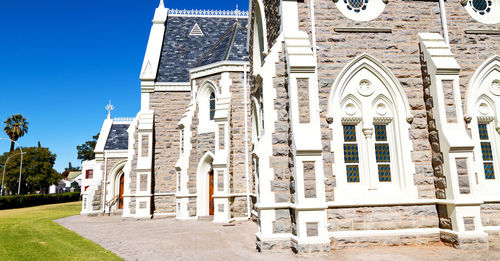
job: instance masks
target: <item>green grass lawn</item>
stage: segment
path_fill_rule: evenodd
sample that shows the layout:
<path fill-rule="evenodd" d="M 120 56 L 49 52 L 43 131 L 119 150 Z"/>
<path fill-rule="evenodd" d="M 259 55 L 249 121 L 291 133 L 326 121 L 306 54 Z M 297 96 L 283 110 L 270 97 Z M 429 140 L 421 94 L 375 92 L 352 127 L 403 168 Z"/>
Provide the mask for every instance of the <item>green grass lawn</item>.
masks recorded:
<path fill-rule="evenodd" d="M 40 206 L 20 209 L 0 210 L 0 260 L 49 260 L 53 261 L 58 260 L 121 260 L 118 256 L 87 239 L 53 222 L 53 220 L 65 217 L 79 214 L 81 207 L 81 202 L 66 203 Z"/>

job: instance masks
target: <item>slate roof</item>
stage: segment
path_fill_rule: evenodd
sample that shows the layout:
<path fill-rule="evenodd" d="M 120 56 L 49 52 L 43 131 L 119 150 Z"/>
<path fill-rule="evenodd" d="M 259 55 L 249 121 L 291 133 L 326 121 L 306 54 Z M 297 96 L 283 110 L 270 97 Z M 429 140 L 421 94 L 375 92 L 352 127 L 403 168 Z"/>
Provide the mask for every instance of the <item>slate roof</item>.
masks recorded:
<path fill-rule="evenodd" d="M 247 36 L 246 31 L 247 19 L 243 18 L 214 17 L 206 16 L 168 16 L 166 24 L 166 28 L 157 76 L 156 82 L 189 82 L 189 70 L 198 65 L 205 65 L 223 60 L 236 61 L 248 61 L 248 56 L 246 50 L 246 40 Z M 197 23 L 204 34 L 200 36 L 196 35 L 189 35 L 192 29 Z"/>
<path fill-rule="evenodd" d="M 128 148 L 128 134 L 127 129 L 129 128 L 129 124 L 113 124 L 111 127 L 105 146 L 104 150 L 127 150 Z"/>
<path fill-rule="evenodd" d="M 246 40 L 247 32 L 246 28 L 237 21 L 220 37 L 218 41 L 193 67 L 198 67 L 203 66 L 214 63 L 227 60 L 232 61 L 244 61 L 248 60 L 246 52 Z"/>

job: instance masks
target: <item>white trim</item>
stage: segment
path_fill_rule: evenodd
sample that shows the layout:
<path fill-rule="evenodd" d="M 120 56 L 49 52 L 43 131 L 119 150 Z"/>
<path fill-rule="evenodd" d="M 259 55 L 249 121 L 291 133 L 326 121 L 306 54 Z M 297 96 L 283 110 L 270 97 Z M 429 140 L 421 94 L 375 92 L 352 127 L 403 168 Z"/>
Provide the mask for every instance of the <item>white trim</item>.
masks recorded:
<path fill-rule="evenodd" d="M 242 11 L 237 9 L 235 10 L 193 10 L 181 9 L 183 10 L 177 9 L 169 9 L 168 11 L 168 15 L 171 16 L 195 17 L 207 17 L 230 18 L 248 18 L 248 11 Z"/>
<path fill-rule="evenodd" d="M 221 62 L 214 63 L 207 65 L 194 68 L 189 70 L 190 75 L 192 80 L 195 79 L 223 72 L 241 72 L 248 71 L 249 62 L 243 61 L 219 61 Z"/>
<path fill-rule="evenodd" d="M 128 150 L 108 150 L 104 152 L 104 153 L 107 158 L 127 158 L 128 156 Z"/>
<path fill-rule="evenodd" d="M 154 91 L 157 92 L 171 91 L 178 92 L 186 92 L 191 91 L 191 86 L 190 82 L 155 82 L 154 87 Z"/>

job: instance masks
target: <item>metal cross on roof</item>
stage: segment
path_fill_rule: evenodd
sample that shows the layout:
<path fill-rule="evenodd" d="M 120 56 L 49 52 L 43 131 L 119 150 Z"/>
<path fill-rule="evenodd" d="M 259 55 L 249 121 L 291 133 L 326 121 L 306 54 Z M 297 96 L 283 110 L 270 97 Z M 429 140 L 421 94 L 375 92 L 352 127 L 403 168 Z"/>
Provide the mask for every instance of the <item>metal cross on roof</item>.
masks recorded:
<path fill-rule="evenodd" d="M 110 100 L 108 105 L 106 105 L 105 109 L 108 110 L 108 118 L 111 118 L 111 111 L 114 110 L 114 106 L 110 103 L 112 102 Z"/>

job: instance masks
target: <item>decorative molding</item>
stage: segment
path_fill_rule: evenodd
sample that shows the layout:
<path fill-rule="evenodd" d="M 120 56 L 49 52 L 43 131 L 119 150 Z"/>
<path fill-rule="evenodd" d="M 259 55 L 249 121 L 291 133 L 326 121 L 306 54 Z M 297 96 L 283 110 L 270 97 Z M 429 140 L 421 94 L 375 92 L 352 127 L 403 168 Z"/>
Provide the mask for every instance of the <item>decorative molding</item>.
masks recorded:
<path fill-rule="evenodd" d="M 374 123 L 377 124 L 387 124 L 391 122 L 392 121 L 392 117 L 374 117 L 373 120 Z"/>
<path fill-rule="evenodd" d="M 478 34 L 495 35 L 500 35 L 500 30 L 496 30 L 482 29 L 468 29 L 464 31 L 466 35 L 467 34 Z"/>
<path fill-rule="evenodd" d="M 106 158 L 127 158 L 128 156 L 128 150 L 115 150 L 113 151 L 105 151 L 105 154 Z"/>
<path fill-rule="evenodd" d="M 171 91 L 176 92 L 187 92 L 191 91 L 191 84 L 188 82 L 156 82 L 154 86 L 154 91 L 157 92 Z"/>
<path fill-rule="evenodd" d="M 134 118 L 132 117 L 117 117 L 113 118 L 113 124 L 126 123 L 130 123 L 134 121 Z"/>
<path fill-rule="evenodd" d="M 493 116 L 478 116 L 477 119 L 479 123 L 488 123 L 494 120 L 496 118 Z"/>
<path fill-rule="evenodd" d="M 235 10 L 190 10 L 182 9 L 184 10 L 176 9 L 169 9 L 168 11 L 168 15 L 171 16 L 180 16 L 203 17 L 209 17 L 232 18 L 248 18 L 248 11 L 242 11 L 237 9 Z"/>
<path fill-rule="evenodd" d="M 338 27 L 334 28 L 335 33 L 336 32 L 343 33 L 392 33 L 392 28 L 378 27 Z"/>
<path fill-rule="evenodd" d="M 361 122 L 361 118 L 359 117 L 343 117 L 341 121 L 343 125 L 344 124 L 359 124 L 357 123 Z"/>
<path fill-rule="evenodd" d="M 217 63 L 212 64 L 205 66 L 194 68 L 189 71 L 190 73 L 191 79 L 195 79 L 218 73 L 225 72 L 245 72 L 245 64 L 248 72 L 249 68 L 249 62 L 222 61 Z"/>

